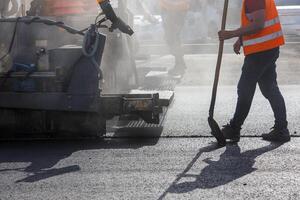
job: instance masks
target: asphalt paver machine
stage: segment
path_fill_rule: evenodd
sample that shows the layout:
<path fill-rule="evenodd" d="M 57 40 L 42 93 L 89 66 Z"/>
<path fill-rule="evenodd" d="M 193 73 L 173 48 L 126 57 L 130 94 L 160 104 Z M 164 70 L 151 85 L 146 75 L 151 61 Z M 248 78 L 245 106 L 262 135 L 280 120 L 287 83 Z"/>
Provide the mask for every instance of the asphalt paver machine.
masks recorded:
<path fill-rule="evenodd" d="M 83 136 L 103 136 L 106 132 L 106 121 L 116 116 L 133 115 L 140 117 L 148 123 L 159 123 L 162 106 L 158 93 L 148 94 L 102 94 L 103 74 L 101 68 L 101 62 L 106 40 L 106 36 L 100 32 L 104 29 L 117 30 L 129 34 L 133 33 L 123 21 L 107 26 L 107 18 L 99 14 L 94 24 L 83 30 L 77 30 L 61 22 L 49 19 L 32 16 L 13 18 L 0 19 L 1 32 L 0 37 L 0 60 L 0 127 L 1 137 L 13 133 L 59 133 Z M 82 41 L 82 45 L 70 45 L 73 41 Z"/>

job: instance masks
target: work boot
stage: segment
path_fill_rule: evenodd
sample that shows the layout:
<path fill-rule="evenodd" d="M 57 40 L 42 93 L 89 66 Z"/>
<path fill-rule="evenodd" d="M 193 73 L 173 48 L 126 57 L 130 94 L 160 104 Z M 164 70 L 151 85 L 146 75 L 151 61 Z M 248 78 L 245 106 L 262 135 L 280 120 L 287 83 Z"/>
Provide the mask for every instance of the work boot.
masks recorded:
<path fill-rule="evenodd" d="M 179 56 L 175 57 L 175 68 L 180 68 L 186 70 L 187 68 L 185 61 L 184 56 Z"/>
<path fill-rule="evenodd" d="M 279 142 L 283 143 L 288 142 L 291 140 L 291 137 L 288 129 L 287 128 L 279 129 L 275 127 L 273 127 L 271 132 L 267 134 L 263 134 L 262 136 L 263 140 L 269 141 L 272 142 Z"/>
<path fill-rule="evenodd" d="M 174 76 L 180 76 L 184 75 L 185 71 L 187 68 L 185 63 L 183 59 L 179 59 L 179 61 L 176 59 L 175 65 L 173 69 L 171 69 L 168 71 L 169 75 Z"/>
<path fill-rule="evenodd" d="M 226 124 L 228 125 L 224 125 L 221 131 L 222 131 L 223 135 L 225 138 L 226 139 L 231 140 L 229 141 L 235 143 L 240 141 L 240 132 L 241 128 L 237 128 L 232 126 L 231 124 Z"/>

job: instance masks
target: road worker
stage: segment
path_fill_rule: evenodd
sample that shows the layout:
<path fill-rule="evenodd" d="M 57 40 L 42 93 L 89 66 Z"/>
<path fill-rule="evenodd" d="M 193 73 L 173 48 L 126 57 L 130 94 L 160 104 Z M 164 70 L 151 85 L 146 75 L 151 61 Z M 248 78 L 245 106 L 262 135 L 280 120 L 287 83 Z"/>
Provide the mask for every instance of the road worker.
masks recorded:
<path fill-rule="evenodd" d="M 271 132 L 263 135 L 264 140 L 275 142 L 286 142 L 290 141 L 290 134 L 288 128 L 288 126 L 285 101 L 278 87 L 277 81 L 276 62 L 279 57 L 280 51 L 279 53 L 280 46 L 284 45 L 285 41 L 276 5 L 274 0 L 243 0 L 242 13 L 241 18 L 242 24 L 239 29 L 229 31 L 227 30 L 219 32 L 219 37 L 221 41 L 236 37 L 238 38 L 234 46 L 234 52 L 239 55 L 241 47 L 243 47 L 245 58 L 240 79 L 238 86 L 238 100 L 234 116 L 228 125 L 224 126 L 222 130 L 225 137 L 235 142 L 238 142 L 240 138 L 240 130 L 249 112 L 255 92 L 257 83 L 258 84 L 263 95 L 270 102 L 275 118 L 275 124 Z"/>
<path fill-rule="evenodd" d="M 190 7 L 190 0 L 160 0 L 160 5 L 162 13 L 163 25 L 165 33 L 165 40 L 169 48 L 170 52 L 175 58 L 175 67 L 168 71 L 170 75 L 182 75 L 186 68 L 186 64 L 184 58 L 184 53 L 181 40 L 181 34 L 184 27 L 186 16 L 188 11 Z"/>
<path fill-rule="evenodd" d="M 95 5 L 96 1 L 92 0 L 35 0 L 31 2 L 30 9 L 27 13 L 28 15 L 33 16 L 37 15 L 44 16 L 54 16 L 59 17 L 76 15 L 92 13 L 92 12 L 96 13 L 97 9 Z"/>

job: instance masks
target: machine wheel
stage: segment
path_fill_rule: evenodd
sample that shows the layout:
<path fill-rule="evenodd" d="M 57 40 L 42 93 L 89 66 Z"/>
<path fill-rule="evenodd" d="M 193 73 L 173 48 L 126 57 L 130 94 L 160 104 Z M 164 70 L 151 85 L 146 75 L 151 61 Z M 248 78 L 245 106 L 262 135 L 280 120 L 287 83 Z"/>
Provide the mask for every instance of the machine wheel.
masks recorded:
<path fill-rule="evenodd" d="M 73 137 L 99 137 L 103 136 L 106 132 L 106 120 L 100 115 L 96 113 L 72 112 L 56 112 L 58 113 L 53 113 L 51 118 L 53 119 L 55 132 L 59 134 L 60 136 Z"/>
<path fill-rule="evenodd" d="M 57 112 L 41 111 L 21 110 L 17 110 L 1 109 L 0 116 L 0 131 L 1 133 L 0 138 L 25 138 L 29 139 L 31 138 L 56 137 L 60 138 L 61 137 L 73 138 L 80 137 L 99 137 L 103 136 L 106 132 L 106 120 L 100 115 L 96 113 L 91 113 Z"/>
<path fill-rule="evenodd" d="M 18 137 L 18 135 L 22 136 L 26 136 L 35 135 L 39 133 L 44 133 L 48 132 L 48 131 L 46 127 L 46 112 L 42 111 L 36 111 L 21 109 L 1 109 L 0 112 L 0 127 L 1 137 L 8 138 L 14 137 L 14 136 Z"/>

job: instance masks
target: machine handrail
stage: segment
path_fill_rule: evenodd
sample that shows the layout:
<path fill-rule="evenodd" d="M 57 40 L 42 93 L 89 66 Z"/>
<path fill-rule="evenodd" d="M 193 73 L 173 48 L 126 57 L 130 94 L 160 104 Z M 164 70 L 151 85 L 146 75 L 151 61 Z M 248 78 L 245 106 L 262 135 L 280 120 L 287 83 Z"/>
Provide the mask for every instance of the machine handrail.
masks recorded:
<path fill-rule="evenodd" d="M 52 26 L 56 26 L 63 29 L 72 34 L 76 34 L 84 36 L 84 32 L 76 29 L 72 27 L 67 25 L 60 21 L 56 21 L 44 18 L 36 17 L 31 17 L 25 16 L 27 17 L 11 18 L 4 18 L 0 19 L 0 23 L 26 23 L 24 24 L 38 23 L 47 25 Z"/>

